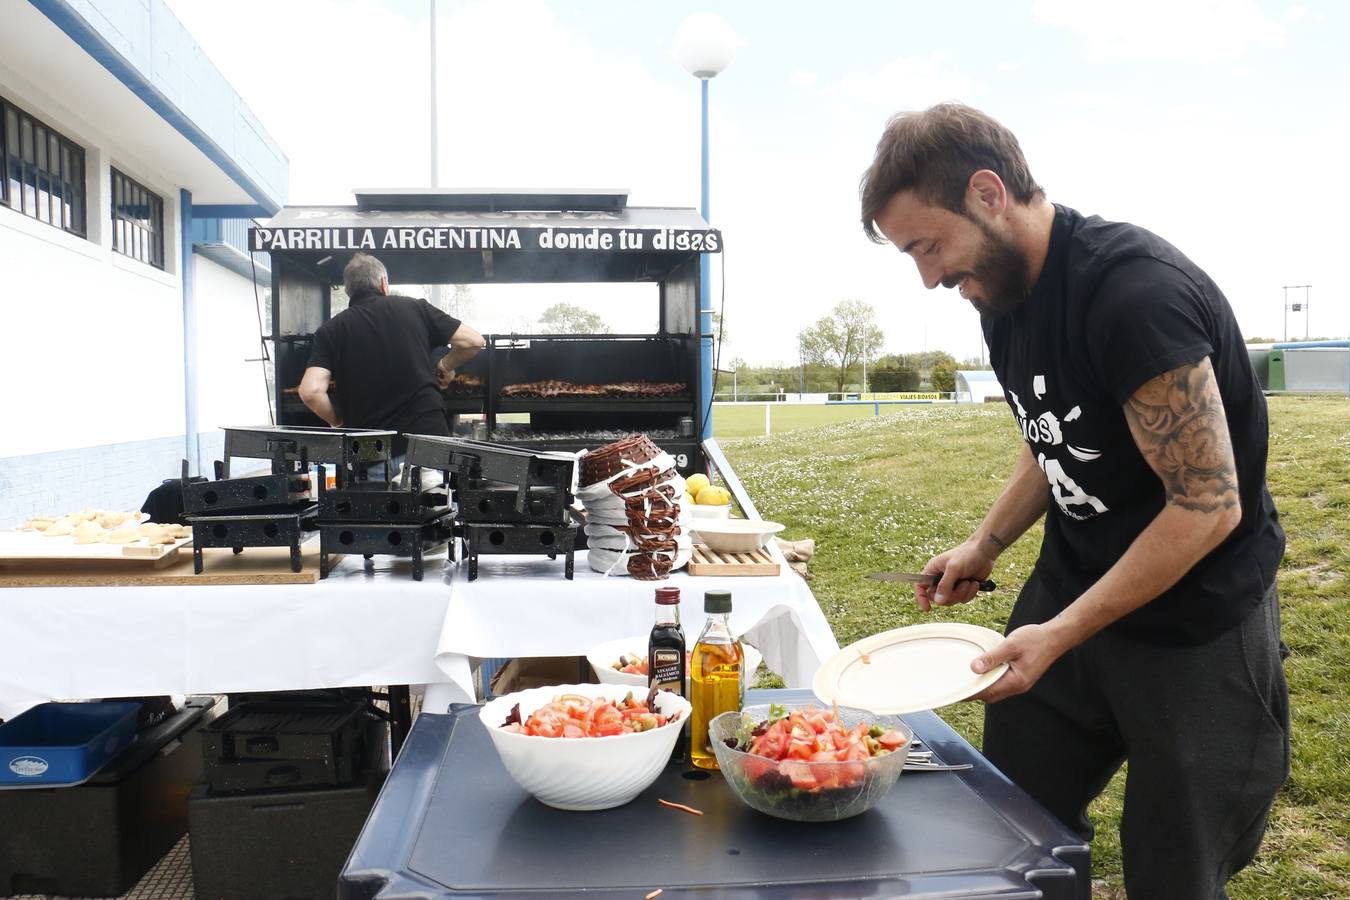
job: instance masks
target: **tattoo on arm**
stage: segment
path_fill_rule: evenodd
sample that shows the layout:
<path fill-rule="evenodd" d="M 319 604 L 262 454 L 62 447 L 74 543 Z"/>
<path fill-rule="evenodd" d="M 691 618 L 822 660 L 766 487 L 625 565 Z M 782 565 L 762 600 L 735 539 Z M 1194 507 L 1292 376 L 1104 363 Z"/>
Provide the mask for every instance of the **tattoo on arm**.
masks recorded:
<path fill-rule="evenodd" d="M 1009 544 L 996 534 L 991 532 L 986 535 L 987 540 L 995 546 L 999 552 L 1001 552 L 1007 549 Z"/>
<path fill-rule="evenodd" d="M 1125 418 L 1144 458 L 1163 482 L 1168 501 L 1190 510 L 1208 512 L 1236 506 L 1239 501 L 1236 467 L 1223 404 L 1209 358 L 1198 363 L 1181 367 L 1157 377 L 1140 388 L 1124 405 Z"/>

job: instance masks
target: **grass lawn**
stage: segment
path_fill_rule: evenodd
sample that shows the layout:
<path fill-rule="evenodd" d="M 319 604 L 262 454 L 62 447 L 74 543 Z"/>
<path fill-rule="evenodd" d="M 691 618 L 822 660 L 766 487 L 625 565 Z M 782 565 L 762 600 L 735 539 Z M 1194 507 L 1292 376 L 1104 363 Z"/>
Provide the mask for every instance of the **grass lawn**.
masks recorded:
<path fill-rule="evenodd" d="M 770 407 L 770 433 L 775 435 L 842 422 L 873 418 L 877 415 L 873 405 L 829 405 L 781 403 L 715 406 L 714 417 L 714 431 L 719 440 L 748 437 L 765 436 L 765 406 Z M 913 410 L 917 405 L 900 404 L 884 405 L 879 407 L 882 416 Z"/>
<path fill-rule="evenodd" d="M 1003 555 L 992 576 L 1001 586 L 993 597 L 952 610 L 919 613 L 910 595 L 861 577 L 879 569 L 917 570 L 932 556 L 968 537 L 1000 490 L 1019 451 L 1020 436 L 1005 406 L 901 407 L 896 414 L 845 421 L 773 436 L 726 441 L 727 454 L 765 517 L 788 525 L 784 538 L 816 538 L 813 591 L 842 645 L 891 627 L 936 620 L 972 621 L 1001 631 L 1015 596 L 1035 562 L 1040 540 L 1039 525 Z M 1270 397 L 1271 443 L 1268 477 L 1289 540 L 1280 575 L 1284 639 L 1294 652 L 1286 664 L 1293 713 L 1293 769 L 1275 807 L 1260 856 L 1229 885 L 1233 898 L 1350 898 L 1350 706 L 1344 697 L 1350 678 L 1350 404 L 1345 397 Z M 1093 847 L 1095 896 L 1123 897 L 1118 829 L 1124 778 L 1118 775 L 1092 808 L 1098 831 Z M 980 746 L 982 707 L 965 702 L 939 712 L 976 746 Z M 746 425 L 720 408 L 714 420 L 718 437 L 732 437 Z"/>

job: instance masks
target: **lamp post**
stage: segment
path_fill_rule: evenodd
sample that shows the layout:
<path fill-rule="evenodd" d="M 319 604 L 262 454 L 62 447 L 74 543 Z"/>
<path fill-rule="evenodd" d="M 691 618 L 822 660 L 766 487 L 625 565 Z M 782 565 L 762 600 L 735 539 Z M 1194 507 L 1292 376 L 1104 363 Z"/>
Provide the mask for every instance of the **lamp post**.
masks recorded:
<path fill-rule="evenodd" d="M 701 201 L 700 212 L 705 221 L 709 221 L 709 158 L 708 83 L 731 63 L 735 53 L 736 34 L 722 17 L 714 13 L 696 13 L 686 18 L 675 31 L 674 52 L 677 62 L 701 82 Z M 701 438 L 706 440 L 712 436 L 711 399 L 713 389 L 712 316 L 709 256 L 705 253 L 700 255 L 699 327 L 700 335 L 701 396 L 708 405 Z"/>

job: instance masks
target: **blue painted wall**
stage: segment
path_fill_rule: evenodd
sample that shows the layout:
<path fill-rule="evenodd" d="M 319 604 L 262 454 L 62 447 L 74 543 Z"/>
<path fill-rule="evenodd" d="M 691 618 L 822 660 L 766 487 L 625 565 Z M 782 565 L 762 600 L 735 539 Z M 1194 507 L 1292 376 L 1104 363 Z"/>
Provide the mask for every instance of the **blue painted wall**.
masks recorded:
<path fill-rule="evenodd" d="M 285 204 L 288 194 L 288 161 L 284 153 L 162 0 L 29 0 L 212 159 L 270 212 Z"/>

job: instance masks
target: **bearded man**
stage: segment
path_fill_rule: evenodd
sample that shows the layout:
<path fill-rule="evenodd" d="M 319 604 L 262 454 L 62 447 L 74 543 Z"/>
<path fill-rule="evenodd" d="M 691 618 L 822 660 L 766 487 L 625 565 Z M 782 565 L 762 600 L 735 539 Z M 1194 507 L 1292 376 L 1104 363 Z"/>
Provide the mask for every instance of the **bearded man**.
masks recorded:
<path fill-rule="evenodd" d="M 984 754 L 1006 775 L 1088 840 L 1092 834 L 1086 808 L 1125 761 L 1129 763 L 1121 832 L 1126 890 L 1137 898 L 1224 898 L 1226 881 L 1255 856 L 1275 793 L 1289 772 L 1288 697 L 1282 666 L 1276 574 L 1285 540 L 1265 478 L 1268 426 L 1266 405 L 1231 307 L 1213 280 L 1174 247 L 1141 227 L 1089 217 L 1045 199 L 1012 132 L 978 109 L 947 103 L 890 120 L 861 184 L 861 224 L 870 239 L 890 243 L 913 259 L 926 288 L 956 288 L 980 313 L 992 364 L 1025 441 L 1006 487 L 968 540 L 928 561 L 926 573 L 943 573 L 940 584 L 915 588 L 920 609 L 968 602 L 1003 551 L 1044 515 L 1041 553 L 1011 612 L 1005 642 L 971 664 L 977 674 L 1007 662 L 1009 670 L 985 692 Z"/>

